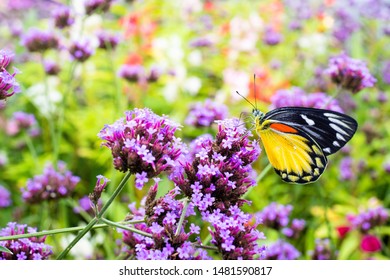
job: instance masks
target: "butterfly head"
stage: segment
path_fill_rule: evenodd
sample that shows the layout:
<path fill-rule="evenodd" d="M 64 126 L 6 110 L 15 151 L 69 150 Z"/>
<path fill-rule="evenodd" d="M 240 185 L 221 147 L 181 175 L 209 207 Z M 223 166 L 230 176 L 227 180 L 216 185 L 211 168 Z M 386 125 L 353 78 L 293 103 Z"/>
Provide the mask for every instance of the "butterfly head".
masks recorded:
<path fill-rule="evenodd" d="M 256 108 L 255 107 L 252 111 L 252 114 L 255 119 L 261 119 L 263 118 L 265 114 L 258 109 Z"/>

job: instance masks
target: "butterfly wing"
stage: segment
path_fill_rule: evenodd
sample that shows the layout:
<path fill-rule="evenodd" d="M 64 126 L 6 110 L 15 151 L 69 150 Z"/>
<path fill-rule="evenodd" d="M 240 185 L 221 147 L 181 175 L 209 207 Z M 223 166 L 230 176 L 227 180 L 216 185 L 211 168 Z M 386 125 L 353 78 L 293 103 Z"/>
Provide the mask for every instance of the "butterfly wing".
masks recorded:
<path fill-rule="evenodd" d="M 352 118 L 347 115 L 333 111 L 320 109 L 300 107 L 283 107 L 270 111 L 264 116 L 263 120 L 271 120 L 280 122 L 293 127 L 302 133 L 314 140 L 322 149 L 325 155 L 329 155 L 335 153 L 347 143 L 352 137 L 356 131 L 358 126 L 357 122 Z"/>
<path fill-rule="evenodd" d="M 317 180 L 326 168 L 327 163 L 327 159 L 320 147 L 311 137 L 293 127 L 277 121 L 267 120 L 263 123 L 267 128 L 258 131 L 269 160 L 278 175 L 279 174 L 283 181 L 302 184 L 312 182 Z"/>
<path fill-rule="evenodd" d="M 335 153 L 351 139 L 357 128 L 357 124 L 354 119 L 346 115 L 332 111 L 301 107 L 283 107 L 271 111 L 265 114 L 263 118 L 259 119 L 256 129 L 261 139 L 269 159 L 275 170 L 282 178 L 285 182 L 302 183 L 309 183 L 317 180 L 326 168 L 327 162 L 326 156 Z"/>

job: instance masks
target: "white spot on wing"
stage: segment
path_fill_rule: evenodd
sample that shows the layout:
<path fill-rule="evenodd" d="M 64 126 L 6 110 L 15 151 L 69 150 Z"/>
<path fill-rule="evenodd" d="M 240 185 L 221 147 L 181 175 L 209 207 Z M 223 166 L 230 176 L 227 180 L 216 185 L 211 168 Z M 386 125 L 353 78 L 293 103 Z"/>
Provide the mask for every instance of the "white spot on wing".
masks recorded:
<path fill-rule="evenodd" d="M 336 137 L 337 139 L 342 141 L 347 142 L 347 141 L 340 133 L 336 133 Z"/>
<path fill-rule="evenodd" d="M 331 118 L 340 118 L 340 116 L 332 113 L 324 113 L 324 116 Z"/>
<path fill-rule="evenodd" d="M 331 153 L 331 149 L 328 147 L 326 148 L 324 148 L 323 151 L 327 153 Z"/>
<path fill-rule="evenodd" d="M 346 131 L 342 129 L 337 125 L 333 123 L 331 123 L 328 125 L 336 131 L 340 133 L 345 135 L 349 135 Z"/>
<path fill-rule="evenodd" d="M 315 122 L 311 119 L 309 119 L 306 115 L 302 114 L 300 116 L 305 120 L 307 124 L 311 126 L 315 124 Z"/>
<path fill-rule="evenodd" d="M 339 125 L 341 125 L 349 129 L 352 129 L 348 124 L 344 122 L 339 120 L 339 119 L 332 118 L 328 118 L 328 120 Z"/>
<path fill-rule="evenodd" d="M 337 141 L 333 141 L 333 145 L 339 147 L 340 147 L 340 145 Z"/>

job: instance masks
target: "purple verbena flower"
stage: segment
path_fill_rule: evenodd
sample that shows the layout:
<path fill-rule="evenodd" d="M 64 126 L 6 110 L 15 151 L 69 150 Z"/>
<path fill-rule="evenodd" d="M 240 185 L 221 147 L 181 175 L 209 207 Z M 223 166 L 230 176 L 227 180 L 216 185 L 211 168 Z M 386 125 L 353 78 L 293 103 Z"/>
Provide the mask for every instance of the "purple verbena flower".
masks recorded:
<path fill-rule="evenodd" d="M 87 0 L 84 2 L 85 10 L 87 15 L 90 15 L 96 12 L 107 12 L 111 6 L 112 0 Z"/>
<path fill-rule="evenodd" d="M 360 230 L 361 232 L 366 233 L 370 230 L 378 226 L 385 225 L 388 220 L 389 216 L 388 212 L 384 207 L 380 206 L 379 207 L 370 209 L 355 216 L 351 216 L 351 223 L 353 227 Z"/>
<path fill-rule="evenodd" d="M 330 240 L 328 239 L 316 239 L 315 242 L 315 246 L 314 251 L 308 253 L 310 254 L 312 259 L 315 260 L 331 260 L 336 259 L 337 255 L 337 252 L 332 251 L 330 244 Z"/>
<path fill-rule="evenodd" d="M 111 34 L 107 32 L 103 31 L 102 31 L 97 34 L 98 42 L 99 40 L 98 48 L 102 49 L 106 49 L 112 50 L 116 48 L 120 41 L 120 39 L 118 35 Z"/>
<path fill-rule="evenodd" d="M 146 107 L 145 109 L 136 109 L 126 112 L 125 118 L 121 118 L 111 125 L 107 125 L 102 129 L 98 135 L 104 142 L 102 145 L 111 149 L 115 168 L 123 172 L 129 172 L 137 176 L 138 188 L 144 183 L 146 178 L 152 178 L 157 176 L 164 171 L 172 171 L 178 164 L 178 160 L 187 153 L 185 146 L 180 139 L 174 136 L 175 131 L 179 128 L 179 125 L 165 117 L 158 116 Z"/>
<path fill-rule="evenodd" d="M 350 157 L 346 157 L 341 160 L 339 168 L 340 168 L 340 180 L 345 181 L 349 181 L 354 179 L 355 177 L 356 179 L 356 175 L 353 169 L 353 159 Z"/>
<path fill-rule="evenodd" d="M 382 79 L 384 83 L 389 84 L 390 84 L 390 60 L 387 60 L 383 62 L 382 67 Z"/>
<path fill-rule="evenodd" d="M 217 209 L 212 212 L 203 212 L 203 219 L 210 223 L 213 228 L 209 228 L 212 239 L 211 243 L 215 245 L 220 253 L 221 253 L 224 260 L 233 260 L 242 259 L 246 260 L 257 259 L 264 259 L 266 247 L 258 245 L 258 239 L 265 239 L 264 234 L 256 229 L 258 224 L 251 225 L 252 216 L 243 212 L 236 206 L 232 206 L 225 214 Z"/>
<path fill-rule="evenodd" d="M 27 113 L 23 112 L 15 112 L 9 122 L 7 130 L 8 134 L 13 135 L 17 134 L 21 131 L 30 131 L 36 128 L 37 128 L 37 122 L 35 116 L 32 114 Z"/>
<path fill-rule="evenodd" d="M 87 60 L 93 54 L 95 50 L 90 41 L 84 40 L 82 41 L 77 41 L 73 42 L 69 48 L 69 52 L 72 58 L 73 59 L 79 62 L 83 62 Z"/>
<path fill-rule="evenodd" d="M 306 221 L 302 219 L 293 219 L 290 226 L 282 229 L 282 233 L 287 237 L 292 239 L 296 239 L 300 236 L 306 225 Z"/>
<path fill-rule="evenodd" d="M 283 38 L 282 34 L 276 31 L 272 28 L 267 28 L 265 32 L 264 33 L 263 42 L 267 45 L 273 46 L 279 44 L 283 39 Z"/>
<path fill-rule="evenodd" d="M 1 184 L 0 187 L 0 208 L 5 208 L 11 205 L 12 203 L 11 197 L 11 193 L 4 187 Z"/>
<path fill-rule="evenodd" d="M 363 61 L 356 59 L 351 58 L 344 53 L 340 53 L 342 54 L 330 58 L 327 70 L 324 71 L 330 76 L 332 81 L 336 84 L 347 90 L 349 90 L 353 93 L 356 93 L 365 88 L 369 87 L 373 87 L 376 82 L 376 80 L 370 73 L 366 65 Z"/>
<path fill-rule="evenodd" d="M 143 81 L 143 80 L 145 76 L 145 70 L 143 66 L 137 64 L 135 65 L 123 64 L 118 71 L 118 76 L 130 82 L 138 82 Z"/>
<path fill-rule="evenodd" d="M 158 81 L 162 73 L 162 71 L 160 67 L 156 66 L 152 66 L 148 71 L 146 74 L 146 80 L 148 83 L 152 83 Z"/>
<path fill-rule="evenodd" d="M 89 196 L 87 195 L 79 199 L 78 202 L 79 205 L 73 208 L 73 210 L 75 213 L 79 213 L 83 211 L 87 212 L 88 213 L 93 214 L 93 205 L 91 200 Z M 100 200 L 99 201 L 100 203 Z"/>
<path fill-rule="evenodd" d="M 6 69 L 10 62 L 11 62 L 13 55 L 10 51 L 5 50 L 1 49 L 3 50 L 0 50 L 0 100 L 1 104 L 5 104 L 4 101 L 7 98 L 15 94 L 20 92 L 20 87 L 18 83 L 17 83 L 15 79 L 15 75 L 19 73 L 17 69 L 14 69 L 14 73 L 10 74 Z"/>
<path fill-rule="evenodd" d="M 55 49 L 59 47 L 59 40 L 56 35 L 52 32 L 47 30 L 45 31 L 35 28 L 31 28 L 22 38 L 22 45 L 26 47 L 30 52 L 44 52 L 50 49 Z"/>
<path fill-rule="evenodd" d="M 52 11 L 52 15 L 54 19 L 54 25 L 58 28 L 62 29 L 66 27 L 71 26 L 74 22 L 75 20 L 70 8 L 66 6 L 61 6 Z"/>
<path fill-rule="evenodd" d="M 287 242 L 282 240 L 278 240 L 278 241 L 274 243 L 267 247 L 265 254 L 266 254 L 266 260 L 295 260 L 299 258 L 301 254 L 293 245 Z"/>
<path fill-rule="evenodd" d="M 0 260 L 46 260 L 52 253 L 51 246 L 45 244 L 46 235 L 42 237 L 34 237 L 3 241 L 0 241 L 0 245 L 6 248 L 12 252 L 12 254 L 4 252 L 0 252 Z M 21 225 L 14 222 L 9 222 L 6 227 L 0 230 L 0 236 L 10 236 L 28 233 L 32 233 L 37 231 L 36 228 L 27 227 L 27 225 Z"/>
<path fill-rule="evenodd" d="M 329 96 L 324 93 L 307 93 L 299 87 L 293 87 L 290 89 L 283 89 L 276 91 L 274 95 L 271 98 L 271 108 L 289 107 L 290 106 L 305 107 L 322 109 L 326 109 L 339 112 L 344 112 L 340 106 L 338 101 Z"/>
<path fill-rule="evenodd" d="M 195 48 L 200 48 L 209 47 L 213 45 L 213 43 L 209 38 L 205 37 L 199 37 L 201 38 L 196 38 L 191 41 L 190 40 L 189 46 Z"/>
<path fill-rule="evenodd" d="M 65 197 L 69 197 L 73 192 L 80 179 L 79 177 L 75 176 L 69 171 L 67 170 L 65 164 L 62 162 L 58 162 L 58 170 L 55 170 L 52 165 L 47 165 L 42 175 L 37 175 L 31 179 L 28 180 L 26 187 L 22 189 L 22 197 L 25 202 L 30 203 L 38 203 L 45 200 L 56 200 Z"/>
<path fill-rule="evenodd" d="M 55 62 L 50 60 L 45 60 L 44 63 L 44 69 L 47 75 L 51 75 L 53 76 L 57 75 L 60 71 L 61 69 L 59 65 Z"/>
<path fill-rule="evenodd" d="M 105 177 L 102 175 L 98 175 L 97 177 L 97 181 L 94 188 L 93 192 L 89 195 L 89 197 L 91 201 L 94 205 L 97 205 L 102 193 L 110 180 Z"/>
<path fill-rule="evenodd" d="M 211 210 L 217 208 L 224 212 L 234 205 L 241 206 L 246 202 L 241 197 L 254 183 L 253 177 L 254 173 L 251 165 L 257 158 L 261 151 L 260 147 L 256 141 L 249 141 L 248 136 L 250 133 L 240 125 L 238 119 L 227 119 L 222 121 L 218 121 L 218 132 L 215 140 L 208 137 L 199 138 L 197 144 L 200 148 L 199 152 L 193 157 L 188 157 L 186 161 L 182 163 L 182 171 L 176 173 L 173 179 L 176 185 L 186 196 L 191 198 L 192 203 L 202 211 Z"/>
<path fill-rule="evenodd" d="M 228 117 L 228 108 L 224 105 L 213 101 L 208 98 L 204 103 L 198 102 L 190 105 L 190 109 L 187 117 L 184 123 L 198 127 L 208 127 L 212 125 L 216 120 L 222 120 Z"/>
<path fill-rule="evenodd" d="M 190 235 L 199 231 L 198 227 L 192 224 L 190 227 L 190 233 L 186 233 L 183 228 L 178 235 L 176 233 L 177 221 L 183 210 L 183 203 L 175 198 L 176 194 L 174 190 L 161 197 L 156 200 L 157 186 L 157 182 L 149 191 L 146 199 L 142 199 L 146 204 L 140 206 L 143 208 L 137 209 L 132 205 L 129 207 L 132 212 L 134 221 L 144 219 L 146 223 L 138 223 L 134 225 L 135 228 L 151 235 L 150 237 L 129 231 L 122 231 L 124 244 L 127 245 L 123 249 L 127 258 L 134 257 L 138 260 L 154 260 L 158 259 L 173 260 L 210 259 L 205 250 L 197 248 L 189 240 Z M 192 211 L 187 209 L 187 215 L 191 215 Z"/>
<path fill-rule="evenodd" d="M 272 203 L 265 207 L 263 209 L 261 212 L 256 213 L 256 219 L 261 222 L 264 226 L 278 230 L 282 228 L 287 226 L 289 221 L 289 216 L 293 208 L 292 205 L 287 205 L 277 204 L 276 202 L 272 202 Z"/>

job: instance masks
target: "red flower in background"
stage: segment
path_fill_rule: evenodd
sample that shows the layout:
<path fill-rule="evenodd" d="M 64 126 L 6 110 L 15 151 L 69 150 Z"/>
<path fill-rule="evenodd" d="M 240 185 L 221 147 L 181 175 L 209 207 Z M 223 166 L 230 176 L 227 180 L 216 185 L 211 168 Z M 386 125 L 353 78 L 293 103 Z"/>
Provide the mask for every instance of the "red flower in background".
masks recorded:
<path fill-rule="evenodd" d="M 340 239 L 343 239 L 346 235 L 351 229 L 351 227 L 349 226 L 340 226 L 336 228 L 338 235 Z"/>
<path fill-rule="evenodd" d="M 275 92 L 280 89 L 289 88 L 289 81 L 287 80 L 277 81 L 273 76 L 270 70 L 266 68 L 261 68 L 254 71 L 256 76 L 256 80 L 251 79 L 248 85 L 249 89 L 249 99 L 254 100 L 256 99 L 270 104 L 270 99 Z"/>
<path fill-rule="evenodd" d="M 380 251 L 381 249 L 381 243 L 378 237 L 377 237 L 373 235 L 365 235 L 362 240 L 360 245 L 361 249 L 365 252 L 371 252 L 369 253 Z"/>

